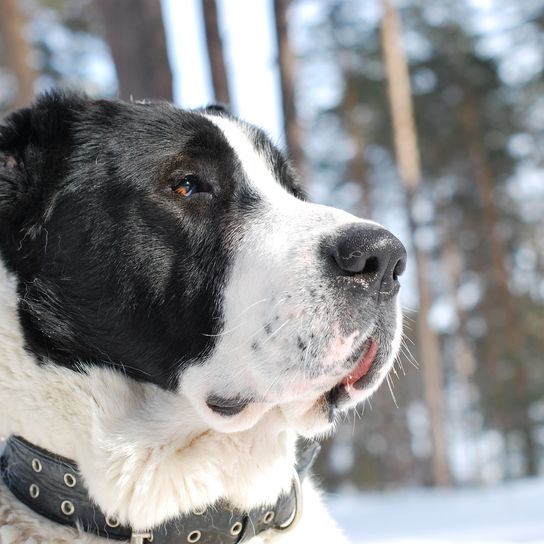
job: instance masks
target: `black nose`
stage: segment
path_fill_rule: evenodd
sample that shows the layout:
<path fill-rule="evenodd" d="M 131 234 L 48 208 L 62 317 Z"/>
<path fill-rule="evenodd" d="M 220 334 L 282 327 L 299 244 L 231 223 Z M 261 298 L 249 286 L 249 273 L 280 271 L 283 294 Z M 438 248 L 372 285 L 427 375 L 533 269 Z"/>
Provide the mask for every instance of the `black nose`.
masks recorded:
<path fill-rule="evenodd" d="M 329 258 L 331 257 L 336 273 L 345 276 L 355 276 L 365 280 L 367 295 L 379 295 L 379 299 L 385 299 L 394 296 L 398 291 L 400 286 L 398 278 L 405 270 L 406 262 L 406 250 L 402 243 L 389 231 L 376 225 L 354 224 L 344 228 L 336 236 L 329 248 Z"/>

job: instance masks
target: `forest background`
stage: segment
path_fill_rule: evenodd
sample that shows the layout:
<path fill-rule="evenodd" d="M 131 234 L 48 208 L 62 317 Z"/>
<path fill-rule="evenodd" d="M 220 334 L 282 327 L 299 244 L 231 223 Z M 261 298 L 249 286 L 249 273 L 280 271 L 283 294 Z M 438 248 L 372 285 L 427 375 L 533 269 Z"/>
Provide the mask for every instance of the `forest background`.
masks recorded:
<path fill-rule="evenodd" d="M 312 199 L 379 221 L 399 235 L 411 256 L 402 294 L 407 331 L 402 351 L 391 378 L 372 399 L 342 422 L 336 434 L 325 442 L 317 470 L 328 491 L 343 492 L 409 486 L 452 486 L 489 484 L 544 473 L 544 0 L 266 0 L 29 0 L 0 0 L 0 114 L 26 104 L 38 93 L 54 87 L 76 88 L 95 96 L 131 99 L 165 98 L 186 108 L 218 101 L 229 105 L 234 112 L 264 127 L 287 152 L 299 171 Z"/>

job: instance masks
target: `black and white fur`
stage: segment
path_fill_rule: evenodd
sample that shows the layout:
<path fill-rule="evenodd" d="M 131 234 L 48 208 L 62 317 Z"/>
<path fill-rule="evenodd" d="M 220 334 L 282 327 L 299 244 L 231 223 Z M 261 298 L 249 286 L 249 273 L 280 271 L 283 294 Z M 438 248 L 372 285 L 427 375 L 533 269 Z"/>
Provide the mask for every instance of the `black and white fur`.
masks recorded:
<path fill-rule="evenodd" d="M 378 337 L 379 349 L 371 378 L 362 389 L 348 388 L 336 407 L 345 410 L 371 395 L 388 373 L 401 338 L 401 316 L 396 298 L 382 302 L 364 296 L 364 285 L 332 275 L 322 251 L 340 230 L 363 221 L 339 210 L 306 202 L 289 165 L 261 131 L 217 109 L 184 112 L 167 103 L 130 104 L 54 93 L 9 116 L 0 129 L 0 435 L 19 434 L 35 444 L 76 461 L 92 497 L 104 511 L 139 529 L 152 527 L 167 519 L 225 498 L 242 509 L 273 501 L 291 484 L 297 434 L 315 436 L 330 432 L 335 420 L 326 396 L 352 368 L 368 336 Z M 50 523 L 19 504 L 0 483 L 0 544 L 103 542 L 95 537 Z M 326 512 L 310 481 L 305 481 L 303 519 L 294 531 L 281 535 L 264 534 L 251 542 L 340 543 L 346 541 Z M 184 198 L 172 189 L 188 176 L 197 184 L 194 193 Z"/>

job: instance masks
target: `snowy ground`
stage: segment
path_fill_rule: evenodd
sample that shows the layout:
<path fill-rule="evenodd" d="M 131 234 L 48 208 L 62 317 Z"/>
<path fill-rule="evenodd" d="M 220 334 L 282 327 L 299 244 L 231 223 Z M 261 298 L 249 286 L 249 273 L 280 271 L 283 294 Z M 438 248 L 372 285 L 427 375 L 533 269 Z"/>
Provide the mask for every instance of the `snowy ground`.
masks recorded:
<path fill-rule="evenodd" d="M 329 503 L 332 514 L 349 537 L 352 544 L 501 544 L 523 543 L 544 544 L 544 479 L 535 479 L 506 484 L 499 487 L 462 489 L 449 491 L 437 490 L 414 490 L 360 495 L 351 497 L 330 497 Z"/>

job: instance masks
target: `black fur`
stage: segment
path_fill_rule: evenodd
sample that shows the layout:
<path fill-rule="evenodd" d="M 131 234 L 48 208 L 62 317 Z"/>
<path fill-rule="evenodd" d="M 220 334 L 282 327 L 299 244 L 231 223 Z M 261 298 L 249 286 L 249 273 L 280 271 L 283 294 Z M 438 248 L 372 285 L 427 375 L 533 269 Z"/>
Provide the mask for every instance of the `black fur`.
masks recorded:
<path fill-rule="evenodd" d="M 222 328 L 222 291 L 236 248 L 236 226 L 258 207 L 258 200 L 243 182 L 243 169 L 220 131 L 199 113 L 180 110 L 167 103 L 130 104 L 117 101 L 92 100 L 80 95 L 55 93 L 44 96 L 31 107 L 12 114 L 0 129 L 0 251 L 9 270 L 16 275 L 20 300 L 18 309 L 28 348 L 41 359 L 79 369 L 91 364 L 114 365 L 133 377 L 172 389 L 181 366 L 199 361 L 214 345 L 214 337 Z M 274 169 L 293 193 L 299 194 L 292 176 L 280 153 L 260 133 L 256 133 L 256 143 L 274 163 Z M 176 194 L 171 188 L 188 173 L 198 176 L 203 190 L 187 198 Z M 229 115 L 221 109 L 211 109 L 208 114 Z"/>

